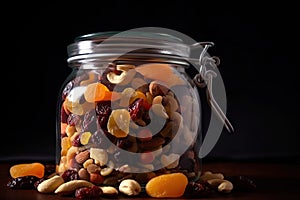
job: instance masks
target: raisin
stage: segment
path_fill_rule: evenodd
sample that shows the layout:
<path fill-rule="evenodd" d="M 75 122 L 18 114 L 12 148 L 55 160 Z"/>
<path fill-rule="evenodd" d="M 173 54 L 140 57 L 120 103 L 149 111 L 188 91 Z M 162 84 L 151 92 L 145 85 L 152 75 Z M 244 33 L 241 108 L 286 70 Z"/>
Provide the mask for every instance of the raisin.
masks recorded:
<path fill-rule="evenodd" d="M 111 143 L 104 132 L 101 130 L 97 130 L 93 135 L 92 133 L 91 139 L 90 137 L 89 143 L 93 144 L 98 148 L 107 149 L 110 145 Z M 111 135 L 110 133 L 109 135 Z"/>
<path fill-rule="evenodd" d="M 107 123 L 110 115 L 112 111 L 111 106 L 111 102 L 109 101 L 101 101 L 97 103 L 96 109 L 96 113 L 98 116 L 98 122 L 101 128 L 105 130 L 107 130 Z"/>
<path fill-rule="evenodd" d="M 185 196 L 188 197 L 194 197 L 207 196 L 211 194 L 212 194 L 213 191 L 211 187 L 206 183 L 190 182 L 189 182 L 186 188 L 185 192 Z"/>
<path fill-rule="evenodd" d="M 256 185 L 253 180 L 248 177 L 240 175 L 236 176 L 230 176 L 225 178 L 230 181 L 234 186 L 233 190 L 236 191 L 246 191 L 244 192 L 252 191 L 256 189 Z"/>
<path fill-rule="evenodd" d="M 127 138 L 118 138 L 117 141 L 116 146 L 122 149 L 126 149 L 131 147 L 133 144 L 133 143 L 130 139 L 129 141 L 129 137 L 125 137 Z"/>
<path fill-rule="evenodd" d="M 23 177 L 19 177 L 11 179 L 7 184 L 7 187 L 14 189 L 35 189 L 35 185 L 34 187 L 35 182 L 41 179 L 35 176 L 21 176 Z"/>
<path fill-rule="evenodd" d="M 65 182 L 67 182 L 73 180 L 78 180 L 79 178 L 78 172 L 75 170 L 69 169 L 67 170 L 61 175 Z"/>
<path fill-rule="evenodd" d="M 109 101 L 101 101 L 97 103 L 96 109 L 96 113 L 100 116 L 109 116 L 111 112 L 111 102 Z"/>
<path fill-rule="evenodd" d="M 76 189 L 75 193 L 75 197 L 81 199 L 86 199 L 99 197 L 101 196 L 103 192 L 102 193 L 102 189 L 97 186 L 93 186 L 91 187 L 84 187 Z"/>
<path fill-rule="evenodd" d="M 96 114 L 94 110 L 92 110 L 90 111 L 85 113 L 84 118 L 82 124 L 83 131 L 87 132 L 87 131 L 91 132 L 95 132 L 97 129 L 97 125 Z"/>
<path fill-rule="evenodd" d="M 68 121 L 68 116 L 70 115 L 68 115 L 62 105 L 61 110 L 61 122 L 63 123 L 67 123 Z"/>
<path fill-rule="evenodd" d="M 34 182 L 34 188 L 37 189 L 38 185 L 47 179 L 48 178 L 44 177 L 42 178 L 41 178 L 38 180 Z"/>
<path fill-rule="evenodd" d="M 76 147 L 82 146 L 81 142 L 80 141 L 80 134 L 76 136 L 75 137 L 73 141 L 72 140 L 72 145 Z"/>
<path fill-rule="evenodd" d="M 70 114 L 69 117 L 68 115 L 67 124 L 73 126 L 77 125 L 80 121 L 80 116 L 75 114 Z"/>
<path fill-rule="evenodd" d="M 187 157 L 185 156 L 181 156 L 179 163 L 180 169 L 184 170 L 193 171 L 195 166 L 195 160 Z"/>

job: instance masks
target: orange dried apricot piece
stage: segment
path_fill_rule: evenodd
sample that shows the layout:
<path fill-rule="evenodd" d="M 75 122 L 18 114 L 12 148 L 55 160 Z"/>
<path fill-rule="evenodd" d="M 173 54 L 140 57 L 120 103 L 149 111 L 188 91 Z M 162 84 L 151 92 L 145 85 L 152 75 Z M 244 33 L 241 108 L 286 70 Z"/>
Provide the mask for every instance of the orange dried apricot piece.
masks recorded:
<path fill-rule="evenodd" d="M 24 176 L 35 176 L 39 178 L 40 178 L 44 177 L 44 173 L 45 167 L 42 163 L 36 162 L 32 163 L 28 163 L 16 164 L 10 167 L 10 174 L 12 178 L 16 178 Z"/>
<path fill-rule="evenodd" d="M 94 102 L 110 100 L 112 101 L 116 100 L 120 98 L 117 92 L 113 92 L 108 89 L 104 84 L 100 83 L 96 82 L 98 83 L 93 83 L 88 85 L 85 92 L 84 91 L 84 96 L 87 102 L 93 103 Z"/>
<path fill-rule="evenodd" d="M 188 183 L 188 179 L 187 178 L 183 173 L 177 172 L 178 173 L 165 174 L 154 177 L 147 183 L 145 188 L 148 195 L 155 198 L 167 198 L 180 197 L 184 194 L 185 190 L 186 187 Z"/>

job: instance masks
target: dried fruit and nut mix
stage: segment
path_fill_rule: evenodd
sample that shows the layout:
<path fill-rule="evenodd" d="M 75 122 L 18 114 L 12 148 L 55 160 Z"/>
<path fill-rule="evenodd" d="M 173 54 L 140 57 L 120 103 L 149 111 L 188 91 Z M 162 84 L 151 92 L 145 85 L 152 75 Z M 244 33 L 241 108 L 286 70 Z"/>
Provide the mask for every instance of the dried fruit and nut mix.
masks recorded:
<path fill-rule="evenodd" d="M 33 187 L 42 193 L 53 193 L 61 195 L 72 195 L 78 198 L 89 198 L 101 196 L 115 196 L 121 193 L 128 196 L 136 196 L 142 192 L 151 197 L 180 197 L 188 191 L 189 195 L 202 195 L 214 191 L 229 193 L 233 188 L 233 184 L 222 175 L 209 172 L 201 175 L 201 163 L 198 157 L 201 140 L 200 128 L 201 124 L 200 100 L 195 81 L 190 78 L 185 70 L 191 64 L 186 59 L 189 55 L 188 46 L 177 42 L 181 41 L 165 34 L 157 35 L 150 37 L 142 35 L 131 37 L 117 37 L 107 42 L 107 36 L 100 33 L 77 38 L 74 43 L 68 46 L 69 62 L 72 72 L 63 85 L 58 99 L 57 126 L 57 160 L 54 174 L 50 176 L 44 176 L 43 165 L 35 163 L 11 167 L 11 174 L 14 180 L 7 185 L 13 188 L 19 188 L 23 185 L 28 188 Z"/>
<path fill-rule="evenodd" d="M 141 184 L 140 181 L 146 174 L 140 173 L 140 177 L 136 177 L 129 175 L 121 177 L 116 177 L 116 184 L 113 186 L 109 186 L 104 184 L 100 177 L 99 181 L 100 182 L 82 179 L 79 175 L 83 173 L 70 169 L 61 174 L 57 174 L 55 170 L 55 165 L 45 165 L 41 163 L 22 163 L 11 166 L 10 173 L 11 178 L 6 185 L 8 188 L 22 190 L 36 190 L 40 193 L 57 195 L 71 197 L 75 197 L 79 199 L 99 198 L 104 197 L 112 198 L 137 196 L 142 197 L 165 198 L 188 197 L 192 198 L 197 197 L 203 197 L 215 194 L 223 194 L 230 193 L 233 191 L 253 191 L 256 187 L 255 183 L 249 178 L 245 176 L 226 176 L 221 173 L 214 173 L 211 171 L 204 171 L 196 182 L 189 180 L 185 173 L 177 172 L 157 175 L 155 174 L 147 174 L 147 178 L 149 181 L 145 184 Z M 94 173 L 96 178 L 101 176 L 98 173 Z M 16 173 L 17 170 L 21 172 Z"/>
<path fill-rule="evenodd" d="M 199 108 L 197 104 L 197 95 L 185 77 L 176 71 L 176 66 L 159 63 L 151 63 L 136 65 L 109 63 L 107 67 L 90 70 L 67 83 L 62 92 L 59 122 L 60 126 L 59 131 L 60 146 L 59 161 L 57 167 L 57 173 L 61 174 L 68 170 L 74 170 L 79 172 L 79 178 L 90 181 L 96 184 L 115 185 L 124 177 L 129 176 L 143 184 L 147 183 L 152 176 L 174 172 L 182 172 L 192 180 L 198 178 L 200 171 L 200 164 L 198 159 L 195 145 L 198 138 Z"/>

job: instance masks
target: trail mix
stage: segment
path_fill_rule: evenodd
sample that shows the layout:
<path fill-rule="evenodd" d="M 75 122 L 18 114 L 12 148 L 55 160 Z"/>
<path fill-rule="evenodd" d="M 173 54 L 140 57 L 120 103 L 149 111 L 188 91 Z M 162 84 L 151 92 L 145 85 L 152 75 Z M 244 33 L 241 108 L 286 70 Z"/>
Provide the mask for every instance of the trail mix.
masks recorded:
<path fill-rule="evenodd" d="M 233 180 L 238 184 L 246 179 L 226 179 L 221 173 L 201 172 L 201 166 L 198 158 L 199 146 L 201 138 L 198 134 L 198 128 L 200 121 L 198 99 L 197 93 L 187 78 L 174 65 L 155 63 L 150 63 L 137 65 L 111 63 L 106 67 L 94 69 L 79 69 L 75 78 L 66 83 L 60 99 L 58 131 L 58 147 L 57 162 L 52 174 L 46 173 L 47 168 L 40 163 L 21 164 L 11 167 L 10 172 L 12 179 L 6 186 L 16 189 L 35 189 L 41 193 L 51 193 L 63 196 L 73 196 L 77 198 L 116 197 L 120 194 L 128 196 L 142 195 L 157 198 L 166 197 L 197 196 L 204 196 L 213 192 L 228 193 L 232 191 L 234 187 Z"/>
<path fill-rule="evenodd" d="M 77 74 L 76 78 L 70 81 L 63 90 L 62 95 L 60 118 L 60 156 L 57 168 L 57 173 L 61 174 L 70 169 L 78 172 L 80 179 L 89 181 L 96 184 L 102 184 L 112 186 L 118 184 L 120 179 L 127 176 L 139 181 L 140 184 L 145 184 L 154 176 L 174 172 L 182 172 L 191 180 L 197 178 L 200 166 L 197 157 L 196 141 L 199 122 L 199 110 L 196 104 L 197 97 L 193 89 L 183 77 L 174 70 L 174 66 L 167 64 L 150 63 L 137 66 L 112 63 L 103 69 L 88 70 L 88 73 Z"/>
<path fill-rule="evenodd" d="M 204 171 L 197 181 L 190 181 L 186 175 L 180 172 L 176 172 L 154 176 L 144 185 L 140 184 L 138 179 L 133 179 L 131 176 L 120 178 L 118 184 L 111 186 L 80 179 L 77 170 L 68 170 L 61 174 L 57 174 L 55 170 L 55 165 L 44 165 L 41 163 L 37 163 L 45 168 L 41 169 L 36 163 L 22 163 L 11 166 L 11 168 L 18 169 L 25 172 L 21 174 L 14 170 L 10 170 L 11 179 L 8 181 L 7 186 L 12 189 L 25 190 L 37 190 L 39 193 L 56 195 L 70 197 L 74 197 L 80 199 L 87 199 L 101 197 L 113 198 L 124 197 L 146 197 L 161 198 L 184 197 L 190 198 L 201 197 L 208 197 L 215 194 L 224 194 L 231 193 L 235 191 L 241 191 L 246 192 L 253 191 L 256 187 L 255 183 L 249 178 L 245 176 L 226 176 L 220 172 L 215 173 L 211 171 Z M 42 178 L 32 174 L 43 174 Z M 27 170 L 29 166 L 31 170 Z"/>

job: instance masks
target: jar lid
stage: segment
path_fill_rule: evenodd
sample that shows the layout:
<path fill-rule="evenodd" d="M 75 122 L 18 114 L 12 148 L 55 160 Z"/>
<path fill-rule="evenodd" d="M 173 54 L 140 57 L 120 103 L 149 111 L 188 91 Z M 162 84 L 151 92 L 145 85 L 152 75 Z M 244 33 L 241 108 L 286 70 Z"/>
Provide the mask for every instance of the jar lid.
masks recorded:
<path fill-rule="evenodd" d="M 67 48 L 68 54 L 68 62 L 79 61 L 77 60 L 92 58 L 119 57 L 130 54 L 130 55 L 141 56 L 150 56 L 178 59 L 184 59 L 189 57 L 190 53 L 190 45 L 183 43 L 185 42 L 181 39 L 172 35 L 164 33 L 147 32 L 139 31 L 127 31 L 123 32 L 113 31 L 107 32 L 101 32 L 88 34 L 80 36 L 75 38 L 74 43 L 70 44 Z"/>

